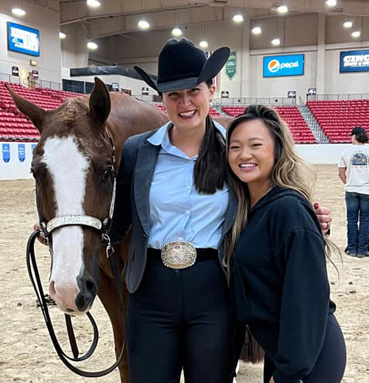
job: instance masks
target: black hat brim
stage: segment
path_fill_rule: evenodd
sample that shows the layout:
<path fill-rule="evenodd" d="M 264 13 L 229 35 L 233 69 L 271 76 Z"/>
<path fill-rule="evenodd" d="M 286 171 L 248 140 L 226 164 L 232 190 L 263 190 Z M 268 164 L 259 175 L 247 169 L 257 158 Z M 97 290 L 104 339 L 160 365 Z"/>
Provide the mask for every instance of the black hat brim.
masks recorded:
<path fill-rule="evenodd" d="M 226 63 L 229 57 L 230 53 L 230 49 L 227 47 L 222 47 L 213 52 L 205 64 L 200 74 L 198 83 L 209 80 L 217 75 Z"/>
<path fill-rule="evenodd" d="M 137 66 L 134 66 L 135 71 L 139 74 L 143 81 L 145 81 L 149 86 L 158 91 L 157 86 L 157 82 L 153 79 L 152 79 L 150 75 L 146 73 L 143 69 Z"/>
<path fill-rule="evenodd" d="M 160 93 L 165 92 L 187 89 L 194 87 L 200 83 L 208 80 L 216 76 L 220 71 L 227 61 L 229 57 L 230 53 L 230 49 L 227 47 L 223 47 L 216 50 L 209 58 L 206 62 L 199 76 L 195 77 L 180 79 L 172 81 L 160 83 L 151 78 L 151 76 L 138 66 L 134 66 L 135 70 L 148 85 Z"/>

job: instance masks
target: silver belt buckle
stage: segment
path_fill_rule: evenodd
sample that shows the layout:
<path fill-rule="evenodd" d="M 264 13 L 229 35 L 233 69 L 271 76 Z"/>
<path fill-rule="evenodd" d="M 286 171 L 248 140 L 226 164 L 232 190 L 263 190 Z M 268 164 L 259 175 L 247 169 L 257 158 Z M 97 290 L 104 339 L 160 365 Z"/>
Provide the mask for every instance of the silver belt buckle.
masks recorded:
<path fill-rule="evenodd" d="M 196 261 L 197 253 L 195 247 L 189 242 L 179 241 L 174 242 L 169 242 L 164 245 L 161 250 L 161 258 L 164 265 L 170 268 L 177 269 L 182 269 L 187 268 L 193 265 Z"/>

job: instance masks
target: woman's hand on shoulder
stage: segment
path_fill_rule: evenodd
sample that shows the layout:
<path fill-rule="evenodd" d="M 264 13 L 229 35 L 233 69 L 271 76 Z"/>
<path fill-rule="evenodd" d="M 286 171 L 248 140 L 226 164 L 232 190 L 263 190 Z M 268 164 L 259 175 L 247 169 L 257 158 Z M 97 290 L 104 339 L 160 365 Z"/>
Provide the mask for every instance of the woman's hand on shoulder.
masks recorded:
<path fill-rule="evenodd" d="M 323 235 L 324 234 L 328 234 L 332 220 L 330 212 L 330 209 L 326 207 L 320 206 L 319 202 L 314 202 L 314 208 L 318 218 Z"/>

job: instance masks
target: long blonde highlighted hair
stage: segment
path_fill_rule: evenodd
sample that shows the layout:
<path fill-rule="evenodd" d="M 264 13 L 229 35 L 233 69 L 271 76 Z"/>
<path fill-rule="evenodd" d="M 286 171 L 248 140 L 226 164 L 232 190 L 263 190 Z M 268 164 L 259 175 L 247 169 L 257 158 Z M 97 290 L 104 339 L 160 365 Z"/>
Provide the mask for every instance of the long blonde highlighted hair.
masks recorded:
<path fill-rule="evenodd" d="M 315 172 L 302 158 L 298 156 L 295 150 L 294 142 L 288 127 L 275 110 L 269 107 L 262 105 L 250 105 L 245 111 L 245 113 L 235 118 L 228 127 L 226 148 L 227 158 L 229 153 L 229 145 L 231 136 L 234 131 L 241 123 L 259 119 L 265 124 L 274 140 L 274 150 L 275 162 L 269 180 L 272 187 L 277 186 L 294 190 L 300 193 L 313 205 L 312 198 L 313 188 L 316 178 Z M 230 233 L 225 242 L 225 255 L 222 261 L 227 268 L 229 276 L 229 263 L 240 234 L 247 222 L 248 213 L 250 208 L 250 201 L 248 188 L 246 183 L 241 182 L 234 174 L 228 164 L 227 166 L 227 177 L 229 185 L 234 189 L 238 200 L 238 204 L 236 218 Z M 329 260 L 332 250 L 339 253 L 339 249 L 332 242 L 325 238 L 326 248 L 326 255 Z"/>

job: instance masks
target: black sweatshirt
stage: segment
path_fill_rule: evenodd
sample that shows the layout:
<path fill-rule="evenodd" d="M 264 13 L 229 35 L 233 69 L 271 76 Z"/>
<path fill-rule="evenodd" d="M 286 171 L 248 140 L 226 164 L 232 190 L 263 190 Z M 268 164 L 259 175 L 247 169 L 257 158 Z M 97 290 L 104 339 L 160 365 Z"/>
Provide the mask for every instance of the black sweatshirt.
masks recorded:
<path fill-rule="evenodd" d="M 299 193 L 292 190 L 275 187 L 259 200 L 249 213 L 248 222 L 240 237 L 235 250 L 232 277 L 238 315 L 241 322 L 250 325 L 251 331 L 268 356 L 272 359 L 277 369 L 273 377 L 276 383 L 296 383 L 311 371 L 323 346 L 328 315 L 335 311 L 335 304 L 329 300 L 329 284 L 327 276 L 324 242 L 317 217 L 310 203 Z"/>

